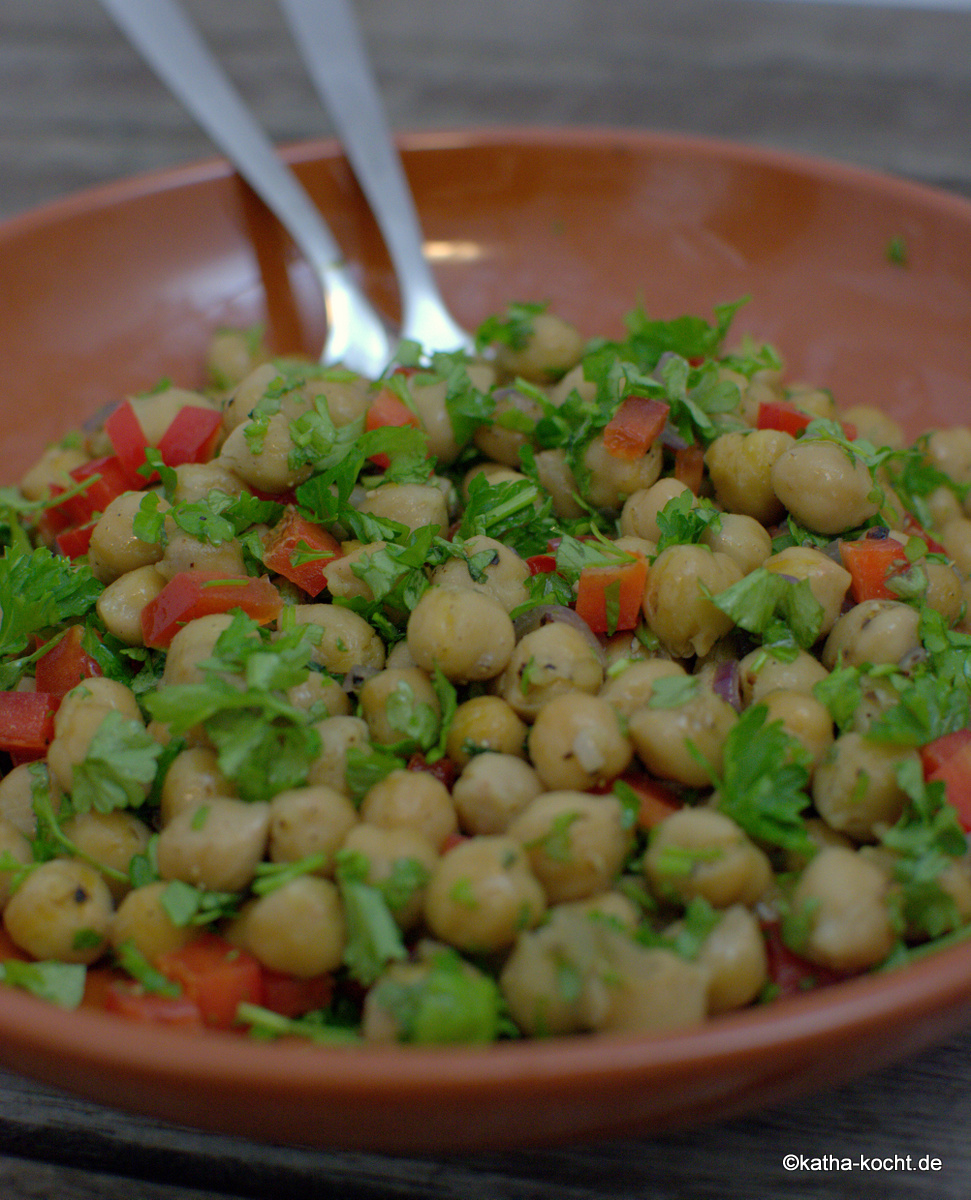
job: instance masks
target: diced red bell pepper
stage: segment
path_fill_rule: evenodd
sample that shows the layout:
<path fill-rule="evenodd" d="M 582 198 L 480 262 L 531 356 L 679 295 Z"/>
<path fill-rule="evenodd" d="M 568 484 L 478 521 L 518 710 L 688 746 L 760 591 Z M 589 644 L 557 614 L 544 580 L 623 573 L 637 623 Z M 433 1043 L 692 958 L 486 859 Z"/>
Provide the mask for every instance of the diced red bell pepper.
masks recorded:
<path fill-rule="evenodd" d="M 37 691 L 60 697 L 87 678 L 102 675 L 102 670 L 97 661 L 83 647 L 84 631 L 80 625 L 74 625 L 69 628 L 50 649 L 35 661 L 35 683 Z"/>
<path fill-rule="evenodd" d="M 101 1006 L 105 1011 L 132 1021 L 195 1030 L 202 1030 L 205 1023 L 199 1005 L 187 995 L 170 996 L 148 992 L 139 984 L 122 980 L 114 980 L 105 988 L 101 1000 Z"/>
<path fill-rule="evenodd" d="M 943 766 L 945 762 L 971 742 L 971 728 L 965 728 L 941 736 L 926 744 L 919 749 L 925 779 L 929 777 Z"/>
<path fill-rule="evenodd" d="M 525 561 L 531 576 L 553 573 L 556 569 L 556 560 L 554 555 L 550 554 L 539 554 L 528 557 Z"/>
<path fill-rule="evenodd" d="M 288 1018 L 296 1018 L 314 1010 L 327 1007 L 330 1003 L 333 995 L 333 979 L 330 973 L 303 979 L 263 967 L 262 972 L 263 1007 Z"/>
<path fill-rule="evenodd" d="M 317 596 L 327 585 L 325 567 L 341 554 L 340 544 L 328 531 L 303 516 L 294 508 L 288 507 L 281 519 L 266 536 L 263 543 L 264 553 L 264 565 L 273 573 L 282 575 L 311 596 Z"/>
<path fill-rule="evenodd" d="M 619 779 L 634 791 L 640 802 L 636 821 L 638 828 L 647 831 L 683 807 L 683 802 L 672 787 L 643 773 L 637 772 L 628 772 Z"/>
<path fill-rule="evenodd" d="M 114 449 L 128 476 L 133 489 L 144 487 L 147 481 L 145 477 L 138 472 L 145 462 L 145 453 L 149 444 L 133 406 L 130 401 L 126 400 L 116 407 L 105 421 L 104 429 Z"/>
<path fill-rule="evenodd" d="M 30 761 L 44 756 L 53 737 L 53 716 L 59 703 L 60 697 L 37 691 L 1 691 L 0 696 L 0 749 L 16 756 L 19 762 Z"/>
<path fill-rule="evenodd" d="M 828 968 L 815 965 L 795 953 L 784 943 L 778 922 L 766 922 L 761 926 L 765 943 L 769 981 L 774 986 L 775 998 L 780 999 L 797 995 L 838 982 L 844 977 Z"/>
<path fill-rule="evenodd" d="M 931 754 L 924 758 L 929 746 L 922 751 L 922 759 L 925 763 L 925 776 L 928 782 L 940 781 L 944 783 L 946 799 L 955 810 L 962 828 L 967 832 L 971 832 L 971 739 L 948 735 L 953 741 L 949 744 L 956 748 L 939 760 L 939 764 L 928 772 L 927 767 L 932 760 Z M 943 751 L 945 747 L 937 746 L 937 756 Z M 937 739 L 940 743 L 946 739 Z"/>
<path fill-rule="evenodd" d="M 425 772 L 432 775 L 451 791 L 456 779 L 457 771 L 455 766 L 450 759 L 443 757 L 430 764 L 422 753 L 416 752 L 408 760 L 406 770 Z"/>
<path fill-rule="evenodd" d="M 756 421 L 756 427 L 761 430 L 774 430 L 788 433 L 793 436 L 797 436 L 806 428 L 813 418 L 790 403 L 783 401 L 762 401 L 759 405 Z"/>
<path fill-rule="evenodd" d="M 611 456 L 634 462 L 645 455 L 664 428 L 670 411 L 670 406 L 654 398 L 634 395 L 625 398 L 615 414 L 603 430 L 604 447 Z"/>
<path fill-rule="evenodd" d="M 904 513 L 902 525 L 903 531 L 909 535 L 917 537 L 924 541 L 930 553 L 946 555 L 946 551 L 943 545 L 926 532 L 917 520 L 910 513 Z"/>
<path fill-rule="evenodd" d="M 71 526 L 58 533 L 54 539 L 54 547 L 57 553 L 73 561 L 88 554 L 93 533 L 97 523 L 93 521 L 79 526 Z"/>
<path fill-rule="evenodd" d="M 159 972 L 182 985 L 184 997 L 196 1005 L 206 1026 L 225 1030 L 234 1028 L 238 1006 L 243 1002 L 263 1005 L 263 969 L 254 957 L 214 934 L 206 932 L 182 948 L 161 954 L 156 963 Z"/>
<path fill-rule="evenodd" d="M 864 538 L 854 541 L 844 541 L 840 543 L 840 554 L 844 566 L 851 576 L 850 593 L 855 603 L 871 599 L 894 599 L 896 594 L 887 586 L 889 579 L 910 567 L 904 546 L 893 538 Z"/>
<path fill-rule="evenodd" d="M 68 474 L 76 484 L 91 480 L 84 490 L 60 502 L 56 507 L 67 519 L 70 525 L 84 525 L 92 521 L 96 514 L 104 512 L 110 502 L 123 493 L 132 489 L 132 482 L 125 467 L 117 456 L 105 456 L 88 462 L 71 470 Z"/>
<path fill-rule="evenodd" d="M 595 634 L 607 634 L 636 628 L 640 618 L 648 570 L 647 562 L 639 556 L 630 562 L 606 566 L 592 566 L 584 568 L 579 576 L 576 606 L 576 613 L 583 618 Z"/>
<path fill-rule="evenodd" d="M 704 474 L 704 449 L 699 445 L 694 443 L 682 448 L 678 448 L 675 452 L 674 475 L 677 480 L 685 485 L 697 496 L 700 491 Z"/>
<path fill-rule="evenodd" d="M 203 616 L 240 609 L 259 624 L 266 624 L 278 618 L 283 603 L 281 595 L 267 577 L 251 577 L 229 578 L 219 572 L 187 571 L 175 575 L 155 598 L 142 610 L 141 621 L 145 646 L 166 649 L 180 628 L 190 621 Z"/>
<path fill-rule="evenodd" d="M 371 403 L 365 416 L 365 429 L 369 431 L 387 426 L 420 428 L 421 424 L 417 415 L 389 388 L 382 388 Z M 383 469 L 390 465 L 390 460 L 385 453 L 372 455 L 370 460 Z"/>
<path fill-rule="evenodd" d="M 222 423 L 222 415 L 218 410 L 199 406 L 186 405 L 180 409 L 158 442 L 158 450 L 163 462 L 170 467 L 193 463 L 204 463 L 210 460 L 217 444 Z"/>

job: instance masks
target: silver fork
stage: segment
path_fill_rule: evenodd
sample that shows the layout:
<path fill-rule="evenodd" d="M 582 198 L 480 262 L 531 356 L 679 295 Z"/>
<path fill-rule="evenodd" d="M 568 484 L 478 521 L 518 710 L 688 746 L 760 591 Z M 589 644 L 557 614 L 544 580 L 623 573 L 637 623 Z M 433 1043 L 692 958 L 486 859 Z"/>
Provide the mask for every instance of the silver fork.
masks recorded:
<path fill-rule="evenodd" d="M 259 125 L 226 74 L 176 0 L 101 0 L 102 4 L 134 46 L 287 229 L 319 279 L 325 303 L 326 333 L 321 362 L 342 364 L 372 379 L 381 375 L 392 358 L 399 339 L 352 278 L 341 251 L 320 212 Z M 401 272 L 399 279 L 408 337 L 421 342 L 429 351 L 469 346 L 469 338 L 452 323 L 452 331 L 437 316 L 445 311 L 434 284 L 421 248 L 421 237 L 416 217 L 412 228 L 388 236 L 397 248 L 392 261 Z M 415 238 L 415 249 L 406 254 L 402 249 L 408 236 Z M 345 28 L 354 32 L 352 14 L 345 12 Z M 406 267 L 419 283 L 413 287 L 404 273 Z M 380 218 L 378 228 L 390 228 L 389 220 Z M 426 324 L 424 313 L 432 312 L 436 320 Z M 389 152 L 396 157 L 389 136 Z"/>

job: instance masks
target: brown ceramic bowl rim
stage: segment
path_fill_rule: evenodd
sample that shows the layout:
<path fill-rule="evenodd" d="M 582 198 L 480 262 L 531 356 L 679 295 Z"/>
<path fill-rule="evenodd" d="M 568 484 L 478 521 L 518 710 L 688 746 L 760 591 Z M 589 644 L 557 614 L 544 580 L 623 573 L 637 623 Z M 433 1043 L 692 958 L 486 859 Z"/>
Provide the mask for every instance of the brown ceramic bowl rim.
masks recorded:
<path fill-rule="evenodd" d="M 861 977 L 770 1005 L 722 1016 L 700 1025 L 658 1035 L 598 1035 L 500 1043 L 482 1047 L 412 1047 L 364 1045 L 351 1048 L 310 1047 L 292 1042 L 268 1044 L 232 1034 L 191 1035 L 166 1028 L 133 1024 L 94 1010 L 65 1011 L 13 990 L 0 989 L 0 1035 L 6 1044 L 8 1061 L 35 1062 L 37 1055 L 60 1056 L 75 1070 L 88 1064 L 115 1073 L 182 1086 L 252 1088 L 256 1105 L 260 1096 L 324 1101 L 381 1094 L 383 1101 L 459 1100 L 464 1096 L 496 1094 L 511 1085 L 538 1094 L 559 1084 L 581 1090 L 585 1084 L 638 1080 L 660 1087 L 684 1074 L 717 1074 L 720 1068 L 784 1048 L 814 1059 L 843 1044 L 853 1031 L 890 1032 L 903 1019 L 916 1024 L 971 997 L 971 942 L 963 942 L 894 971 Z M 966 222 L 971 236 L 971 203 L 955 195 L 868 169 L 788 152 L 710 138 L 612 128 L 489 127 L 473 130 L 420 132 L 400 136 L 404 154 L 496 144 L 626 148 L 756 164 L 913 201 Z M 10 218 L 0 226 L 0 244 L 27 231 L 142 196 L 214 180 L 233 173 L 223 159 L 146 173 L 99 186 Z M 339 154 L 337 144 L 327 140 L 292 144 L 283 151 L 292 163 Z"/>

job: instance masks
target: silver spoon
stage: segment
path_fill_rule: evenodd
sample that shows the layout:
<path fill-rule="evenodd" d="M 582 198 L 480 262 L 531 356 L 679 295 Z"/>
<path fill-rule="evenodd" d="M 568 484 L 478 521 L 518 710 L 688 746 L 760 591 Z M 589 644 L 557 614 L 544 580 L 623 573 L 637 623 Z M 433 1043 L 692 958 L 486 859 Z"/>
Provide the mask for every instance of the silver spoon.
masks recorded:
<path fill-rule="evenodd" d="M 141 55 L 211 137 L 286 228 L 318 276 L 324 297 L 327 329 L 321 360 L 326 363 L 340 363 L 370 378 L 377 377 L 387 368 L 398 341 L 349 274 L 341 252 L 322 216 L 291 170 L 287 167 L 176 0 L 101 0 L 102 4 Z M 436 345 L 434 339 L 420 337 L 417 330 L 409 334 L 433 349 L 454 349 L 454 345 Z"/>

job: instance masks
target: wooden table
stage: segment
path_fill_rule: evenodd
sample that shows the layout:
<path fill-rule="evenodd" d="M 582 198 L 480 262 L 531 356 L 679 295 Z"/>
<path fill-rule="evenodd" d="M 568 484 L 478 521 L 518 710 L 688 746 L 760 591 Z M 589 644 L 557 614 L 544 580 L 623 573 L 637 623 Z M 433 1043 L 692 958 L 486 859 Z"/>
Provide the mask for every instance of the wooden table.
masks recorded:
<path fill-rule="evenodd" d="M 361 14 L 395 128 L 462 127 L 510 122 L 638 126 L 711 134 L 862 163 L 971 195 L 971 9 L 945 11 L 747 0 L 359 0 Z M 142 1200 L 205 1200 L 219 1196 L 507 1200 L 744 1200 L 780 1196 L 968 1197 L 971 1187 L 971 1035 L 837 1091 L 667 1139 L 533 1152 L 465 1156 L 458 1160 L 290 1151 L 131 1118 L 0 1075 L 0 1193 L 6 1200 L 138 1197 Z M 67 0 L 0 0 L 0 217 L 128 173 L 210 156 L 213 149 L 136 58 L 95 4 Z M 189 4 L 274 138 L 284 142 L 329 132 L 270 0 L 198 0 Z M 939 1172 L 784 1171 L 785 1153 L 808 1156 L 934 1156 L 943 1162 Z"/>

